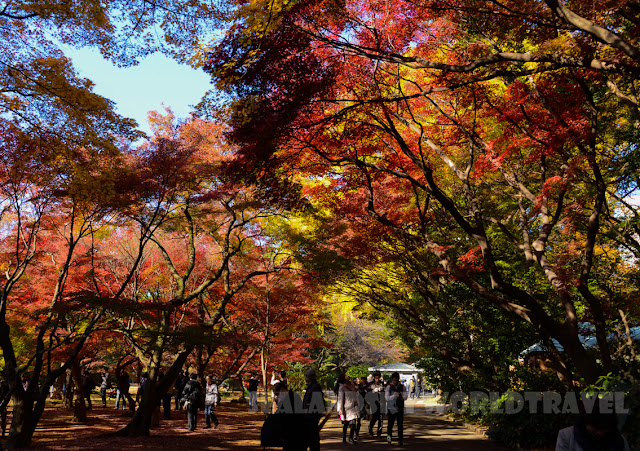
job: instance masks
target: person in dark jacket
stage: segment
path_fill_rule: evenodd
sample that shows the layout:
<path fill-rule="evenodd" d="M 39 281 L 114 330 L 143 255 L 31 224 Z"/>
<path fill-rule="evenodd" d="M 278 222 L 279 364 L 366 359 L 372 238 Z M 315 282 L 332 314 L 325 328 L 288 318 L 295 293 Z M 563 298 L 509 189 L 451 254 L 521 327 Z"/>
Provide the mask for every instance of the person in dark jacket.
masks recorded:
<path fill-rule="evenodd" d="M 305 380 L 307 385 L 302 404 L 304 415 L 304 423 L 310 451 L 318 451 L 320 447 L 319 422 L 321 417 L 325 412 L 325 403 L 322 390 L 317 381 L 316 374 L 313 369 L 309 369 L 305 374 Z"/>
<path fill-rule="evenodd" d="M 189 378 L 184 371 L 180 371 L 175 383 L 175 391 L 176 389 L 175 398 L 175 403 L 176 405 L 175 410 L 182 410 L 182 401 L 181 403 L 182 396 L 182 392 L 186 384 L 189 380 Z"/>
<path fill-rule="evenodd" d="M 161 399 L 163 411 L 163 419 L 170 419 L 171 403 L 171 398 L 172 396 L 170 391 L 171 389 L 170 387 L 162 396 L 162 401 Z M 160 371 L 158 374 L 158 383 L 165 377 L 164 372 Z"/>
<path fill-rule="evenodd" d="M 373 381 L 367 386 L 367 394 L 365 395 L 365 399 L 370 409 L 369 435 L 374 436 L 374 428 L 377 422 L 377 436 L 380 437 L 383 429 L 383 413 L 382 409 L 385 404 L 382 397 L 384 396 L 385 386 L 381 378 L 381 374 L 378 370 L 373 373 Z"/>
<path fill-rule="evenodd" d="M 365 400 L 367 387 L 366 379 L 362 377 L 356 379 L 355 386 L 358 392 L 360 410 L 359 415 L 356 421 L 355 436 L 355 441 L 358 441 L 360 437 L 360 432 L 363 419 L 367 420 L 367 412 Z"/>
<path fill-rule="evenodd" d="M 137 405 L 140 405 L 143 401 L 143 397 L 145 388 L 146 388 L 149 376 L 148 372 L 143 372 L 140 379 L 139 383 L 138 392 L 137 390 L 136 400 L 139 404 Z"/>
<path fill-rule="evenodd" d="M 257 395 L 258 387 L 260 383 L 260 379 L 253 373 L 248 381 L 249 401 L 249 406 L 250 410 L 254 411 L 258 411 L 258 397 Z"/>
<path fill-rule="evenodd" d="M 182 401 L 186 408 L 188 420 L 188 429 L 191 431 L 195 431 L 197 424 L 197 412 L 200 406 L 203 395 L 203 390 L 201 385 L 197 380 L 197 373 L 192 373 L 189 380 L 184 387 L 182 391 Z"/>
<path fill-rule="evenodd" d="M 122 403 L 122 409 L 125 410 L 127 406 L 127 395 L 129 394 L 130 382 L 128 373 L 125 371 L 120 369 L 118 374 L 116 374 L 117 390 L 116 395 L 115 410 L 119 409 L 120 405 L 120 400 Z"/>
<path fill-rule="evenodd" d="M 397 422 L 398 438 L 398 445 L 403 447 L 403 432 L 404 410 L 404 402 L 406 398 L 406 391 L 403 385 L 400 381 L 399 373 L 395 372 L 391 374 L 391 383 L 385 388 L 385 396 L 387 403 L 388 416 L 387 433 L 387 440 L 390 445 L 392 442 L 392 432 L 394 424 Z"/>
<path fill-rule="evenodd" d="M 82 383 L 83 395 L 86 401 L 87 409 L 92 409 L 92 404 L 90 395 L 95 387 L 95 383 L 92 378 L 89 372 L 85 371 L 82 379 Z"/>

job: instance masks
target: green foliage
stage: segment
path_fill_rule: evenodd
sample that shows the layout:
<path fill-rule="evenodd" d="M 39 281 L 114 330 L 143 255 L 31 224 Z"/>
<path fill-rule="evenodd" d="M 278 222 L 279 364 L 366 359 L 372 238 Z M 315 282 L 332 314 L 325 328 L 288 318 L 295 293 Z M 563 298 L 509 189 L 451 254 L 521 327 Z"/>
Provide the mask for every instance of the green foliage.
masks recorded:
<path fill-rule="evenodd" d="M 353 366 L 348 368 L 345 374 L 351 378 L 352 379 L 358 377 L 362 377 L 366 378 L 370 373 L 368 369 L 370 367 L 367 365 L 356 365 L 358 366 Z"/>
<path fill-rule="evenodd" d="M 597 393 L 601 397 L 605 394 L 610 394 L 614 392 L 625 392 L 624 407 L 630 411 L 623 417 L 622 426 L 622 432 L 625 436 L 631 445 L 640 446 L 640 382 L 640 361 L 636 359 L 633 363 L 626 371 L 615 374 L 609 373 L 598 378 L 597 382 L 586 387 L 583 391 L 591 396 Z"/>
<path fill-rule="evenodd" d="M 488 427 L 487 434 L 489 438 L 505 444 L 510 447 L 515 448 L 523 447 L 528 449 L 554 446 L 559 430 L 573 424 L 575 420 L 575 415 L 559 414 L 529 413 L 527 403 L 522 411 L 515 414 L 494 414 L 488 413 L 479 418 L 471 418 L 481 424 Z"/>

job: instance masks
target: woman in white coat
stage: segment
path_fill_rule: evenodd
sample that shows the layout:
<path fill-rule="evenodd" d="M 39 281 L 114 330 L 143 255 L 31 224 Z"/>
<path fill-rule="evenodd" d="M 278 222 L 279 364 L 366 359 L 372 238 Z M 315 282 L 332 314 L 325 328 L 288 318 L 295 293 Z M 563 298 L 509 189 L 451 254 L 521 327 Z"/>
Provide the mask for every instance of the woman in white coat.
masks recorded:
<path fill-rule="evenodd" d="M 358 390 L 345 374 L 341 374 L 338 378 L 339 390 L 338 388 L 337 410 L 343 425 L 343 443 L 347 443 L 346 432 L 347 434 L 347 429 L 350 429 L 349 443 L 353 444 L 357 443 L 354 437 L 357 420 L 361 409 Z"/>

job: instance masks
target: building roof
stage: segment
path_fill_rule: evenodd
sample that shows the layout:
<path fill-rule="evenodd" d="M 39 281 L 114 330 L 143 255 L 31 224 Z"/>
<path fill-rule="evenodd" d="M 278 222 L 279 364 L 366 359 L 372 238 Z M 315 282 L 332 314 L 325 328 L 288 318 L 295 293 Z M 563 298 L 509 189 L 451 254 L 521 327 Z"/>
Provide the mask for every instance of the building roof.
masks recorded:
<path fill-rule="evenodd" d="M 541 342 L 540 342 L 524 350 L 521 354 L 523 356 L 535 352 L 544 352 L 550 350 Z M 581 340 L 583 347 L 587 348 L 598 348 L 597 340 L 595 336 L 590 336 L 586 337 L 582 337 Z M 630 336 L 632 340 L 636 341 L 640 340 L 640 326 L 630 328 Z M 564 350 L 563 346 L 556 340 L 552 338 L 552 343 L 558 351 L 563 352 Z M 613 335 L 609 336 L 609 340 L 614 340 L 616 337 Z"/>
<path fill-rule="evenodd" d="M 402 372 L 406 373 L 408 372 L 412 373 L 419 372 L 423 372 L 423 370 L 418 368 L 414 365 L 405 363 L 395 362 L 384 365 L 369 367 L 368 369 L 369 371 L 392 372 Z"/>

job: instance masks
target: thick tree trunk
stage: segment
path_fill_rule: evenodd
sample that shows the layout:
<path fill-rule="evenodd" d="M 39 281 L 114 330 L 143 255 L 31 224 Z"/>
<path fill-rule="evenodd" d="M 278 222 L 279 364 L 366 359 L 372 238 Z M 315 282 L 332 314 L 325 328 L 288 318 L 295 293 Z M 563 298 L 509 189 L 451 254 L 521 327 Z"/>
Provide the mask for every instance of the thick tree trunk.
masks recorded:
<path fill-rule="evenodd" d="M 146 386 L 142 396 L 140 399 L 140 403 L 131 420 L 117 435 L 132 437 L 149 436 L 154 412 L 159 399 L 156 395 L 156 383 L 150 379 L 146 382 Z"/>
<path fill-rule="evenodd" d="M 236 380 L 240 391 L 241 397 L 242 401 L 246 400 L 245 393 L 245 386 L 241 374 L 239 374 Z"/>
<path fill-rule="evenodd" d="M 65 373 L 64 377 L 66 386 L 63 399 L 63 408 L 69 409 L 73 408 L 73 395 L 75 388 L 74 380 L 73 379 L 72 372 L 69 368 Z"/>
<path fill-rule="evenodd" d="M 11 450 L 30 446 L 35 427 L 37 422 L 34 416 L 32 394 L 36 390 L 24 391 L 21 381 L 21 376 L 17 369 L 16 359 L 12 342 L 10 336 L 10 328 L 3 318 L 0 324 L 0 346 L 3 352 L 4 363 L 3 374 L 11 392 L 13 408 L 11 425 L 5 447 L 6 449 Z"/>
<path fill-rule="evenodd" d="M 195 349 L 196 365 L 196 372 L 199 380 L 204 380 L 205 376 L 205 366 L 203 356 L 203 345 L 197 345 Z"/>
<path fill-rule="evenodd" d="M 33 412 L 33 404 L 28 398 L 28 396 L 22 389 L 17 389 L 12 397 L 13 409 L 11 426 L 5 447 L 8 450 L 30 447 L 34 431 L 35 431 L 36 423 Z"/>
<path fill-rule="evenodd" d="M 550 331 L 549 335 L 557 339 L 559 343 L 563 346 L 566 355 L 570 361 L 574 364 L 578 374 L 583 378 L 586 384 L 594 384 L 602 373 L 598 366 L 595 357 L 589 354 L 585 349 L 579 338 L 577 327 L 572 327 L 562 326 L 554 329 Z"/>
<path fill-rule="evenodd" d="M 158 427 L 160 424 L 160 406 L 156 406 L 154 410 L 153 410 L 151 422 L 151 427 Z"/>
<path fill-rule="evenodd" d="M 180 370 L 194 347 L 193 345 L 180 352 L 163 378 L 156 382 L 157 375 L 161 360 L 163 347 L 150 358 L 149 378 L 139 405 L 130 422 L 122 430 L 118 432 L 118 435 L 132 437 L 149 436 L 152 423 L 153 414 L 157 407 L 159 402 L 175 380 Z"/>
<path fill-rule="evenodd" d="M 83 390 L 82 377 L 80 369 L 80 365 L 75 361 L 72 365 L 71 371 L 74 384 L 73 396 L 74 402 L 73 401 L 74 409 L 74 415 L 71 421 L 74 423 L 83 423 L 87 421 L 87 410 L 86 408 Z"/>
<path fill-rule="evenodd" d="M 269 410 L 269 395 L 267 375 L 268 350 L 265 342 L 265 346 L 262 350 L 261 355 L 261 370 L 263 382 L 264 396 L 264 407 L 263 409 L 266 414 Z"/>

